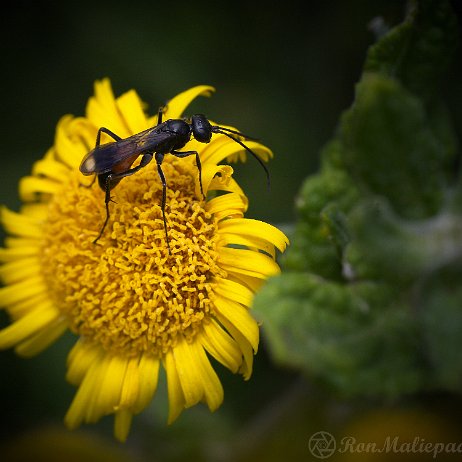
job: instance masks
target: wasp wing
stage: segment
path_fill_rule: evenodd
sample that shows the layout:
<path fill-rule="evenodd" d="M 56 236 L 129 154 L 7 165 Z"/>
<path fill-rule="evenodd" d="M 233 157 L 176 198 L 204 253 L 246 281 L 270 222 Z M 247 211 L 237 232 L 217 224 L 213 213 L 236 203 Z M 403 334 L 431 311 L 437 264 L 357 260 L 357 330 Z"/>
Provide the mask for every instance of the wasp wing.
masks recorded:
<path fill-rule="evenodd" d="M 162 131 L 164 123 L 152 128 L 151 128 L 122 140 L 105 144 L 99 145 L 87 154 L 82 161 L 80 167 L 80 171 L 85 175 L 96 174 L 98 175 L 112 171 L 115 166 L 124 162 L 128 162 L 131 158 L 130 166 L 138 156 L 145 152 L 154 152 L 167 141 L 171 139 L 173 133 L 166 131 Z"/>

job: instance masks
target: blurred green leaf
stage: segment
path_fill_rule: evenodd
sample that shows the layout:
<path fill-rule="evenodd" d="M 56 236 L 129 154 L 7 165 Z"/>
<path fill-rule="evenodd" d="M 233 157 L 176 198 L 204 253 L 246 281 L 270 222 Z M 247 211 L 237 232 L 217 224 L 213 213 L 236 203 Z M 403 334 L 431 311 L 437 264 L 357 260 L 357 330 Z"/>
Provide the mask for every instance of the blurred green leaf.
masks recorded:
<path fill-rule="evenodd" d="M 436 216 L 423 220 L 408 220 L 400 218 L 383 198 L 373 198 L 358 205 L 349 216 L 350 231 L 354 237 L 345 252 L 345 262 L 354 269 L 354 278 L 359 279 L 385 280 L 396 287 L 406 288 L 413 284 L 422 277 L 427 277 L 441 268 L 456 261 L 461 257 L 462 247 L 462 216 L 443 209 Z"/>
<path fill-rule="evenodd" d="M 429 216 L 435 213 L 441 205 L 445 174 L 442 161 L 445 157 L 444 146 L 438 142 L 428 124 L 424 108 L 420 101 L 401 86 L 399 82 L 376 74 L 365 74 L 357 89 L 355 103 L 343 117 L 340 136 L 342 141 L 345 168 L 365 193 L 383 195 L 387 197 L 398 212 L 404 216 L 415 217 Z"/>
<path fill-rule="evenodd" d="M 284 261 L 286 267 L 296 271 L 313 271 L 325 277 L 336 279 L 342 279 L 342 271 L 341 252 L 349 239 L 348 234 L 343 218 L 343 212 L 351 207 L 359 196 L 359 192 L 348 174 L 338 168 L 329 166 L 330 159 L 335 158 L 339 149 L 338 143 L 334 142 L 327 146 L 324 152 L 325 165 L 324 174 L 310 177 L 305 182 L 297 200 L 297 206 L 301 220 L 297 225 L 292 241 L 292 248 L 287 254 Z"/>
<path fill-rule="evenodd" d="M 460 361 L 460 352 L 462 348 L 462 315 L 461 302 L 462 298 L 461 273 L 462 269 L 460 264 L 446 266 L 432 277 L 422 281 L 422 289 L 419 295 L 419 306 L 421 310 L 419 318 L 427 349 L 426 351 L 434 376 L 429 379 L 446 389 L 460 391 L 462 380 L 462 361 Z"/>
<path fill-rule="evenodd" d="M 458 287 L 462 254 L 461 186 L 457 181 L 457 138 L 445 106 L 438 97 L 439 85 L 447 69 L 456 46 L 457 24 L 448 1 L 424 0 L 414 3 L 403 23 L 392 29 L 370 48 L 352 106 L 341 116 L 338 130 L 322 152 L 320 172 L 305 179 L 296 203 L 299 217 L 292 239 L 292 245 L 283 261 L 285 273 L 269 281 L 255 299 L 254 310 L 262 322 L 268 347 L 277 363 L 292 366 L 348 395 L 391 397 L 432 388 L 462 389 L 462 368 L 456 352 L 460 351 L 462 326 L 462 293 Z"/>
<path fill-rule="evenodd" d="M 452 60 L 457 47 L 458 23 L 449 1 L 428 0 L 410 1 L 408 15 L 401 25 L 394 28 L 373 46 L 369 49 L 364 67 L 364 72 L 378 73 L 384 76 L 398 80 L 409 90 L 414 94 L 427 100 L 432 97 L 442 79 Z"/>
<path fill-rule="evenodd" d="M 384 284 L 366 282 L 348 285 L 331 282 L 310 273 L 290 273 L 274 280 L 258 297 L 258 317 L 262 321 L 270 349 L 276 361 L 304 370 L 349 394 L 362 393 L 373 395 L 378 393 L 393 396 L 404 391 L 412 391 L 418 388 L 420 378 L 417 332 L 410 315 L 403 305 L 394 301 L 395 294 L 393 288 Z"/>

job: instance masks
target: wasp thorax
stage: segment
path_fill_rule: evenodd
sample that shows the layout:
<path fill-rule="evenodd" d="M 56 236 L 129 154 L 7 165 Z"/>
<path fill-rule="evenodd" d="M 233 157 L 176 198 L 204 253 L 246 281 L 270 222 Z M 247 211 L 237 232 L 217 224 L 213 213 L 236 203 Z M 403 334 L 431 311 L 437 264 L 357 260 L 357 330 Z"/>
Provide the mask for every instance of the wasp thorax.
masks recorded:
<path fill-rule="evenodd" d="M 166 121 L 165 126 L 161 131 L 173 133 L 176 137 L 180 138 L 184 138 L 185 141 L 189 140 L 190 130 L 189 124 L 185 121 L 181 119 L 171 119 Z"/>

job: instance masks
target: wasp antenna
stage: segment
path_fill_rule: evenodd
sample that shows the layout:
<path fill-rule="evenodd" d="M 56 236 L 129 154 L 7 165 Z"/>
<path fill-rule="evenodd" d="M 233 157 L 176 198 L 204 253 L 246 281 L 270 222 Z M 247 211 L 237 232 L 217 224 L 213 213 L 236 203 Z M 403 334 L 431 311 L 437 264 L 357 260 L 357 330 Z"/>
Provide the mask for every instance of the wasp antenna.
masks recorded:
<path fill-rule="evenodd" d="M 230 129 L 225 127 L 217 126 L 213 126 L 212 129 L 213 132 L 225 134 L 227 134 L 223 132 L 231 133 L 240 136 L 244 137 L 247 140 L 254 141 L 258 141 L 258 139 L 257 138 L 246 135 L 236 130 Z"/>
<path fill-rule="evenodd" d="M 268 170 L 266 166 L 260 157 L 241 141 L 230 134 L 224 131 L 220 130 L 220 126 L 218 131 L 217 129 L 216 132 L 224 135 L 231 139 L 240 145 L 256 159 L 260 164 L 264 170 L 266 174 L 267 180 L 267 184 L 269 190 L 270 187 L 270 175 Z"/>

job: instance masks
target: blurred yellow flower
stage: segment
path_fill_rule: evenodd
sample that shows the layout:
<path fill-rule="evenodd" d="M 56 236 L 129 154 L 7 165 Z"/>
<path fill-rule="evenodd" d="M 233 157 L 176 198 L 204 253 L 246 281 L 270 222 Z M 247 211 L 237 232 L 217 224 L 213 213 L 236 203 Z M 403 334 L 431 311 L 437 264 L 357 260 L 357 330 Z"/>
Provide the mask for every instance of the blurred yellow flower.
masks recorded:
<path fill-rule="evenodd" d="M 275 247 L 283 252 L 288 242 L 284 234 L 271 225 L 244 217 L 248 199 L 232 177 L 232 168 L 218 162 L 241 155 L 242 147 L 225 136 L 215 133 L 210 143 L 203 144 L 191 139 L 186 149 L 199 151 L 202 167 L 202 184 L 206 200 L 201 194 L 194 157 L 181 159 L 167 155 L 162 166 L 168 183 L 166 208 L 171 254 L 167 246 L 161 210 L 162 187 L 154 161 L 135 175 L 123 179 L 113 192 L 116 203 L 111 204 L 111 217 L 107 228 L 97 244 L 93 244 L 105 217 L 104 194 L 95 182 L 91 187 L 82 187 L 86 179 L 79 172 L 80 161 L 94 145 L 98 129 L 103 126 L 124 138 L 156 125 L 157 116 L 147 117 L 139 96 L 132 90 L 115 99 L 108 79 L 95 82 L 95 95 L 89 99 L 85 117 L 63 116 L 57 127 L 54 146 L 34 165 L 32 175 L 21 180 L 20 195 L 24 204 L 18 214 L 3 207 L 0 218 L 8 235 L 0 252 L 0 276 L 6 286 L 0 290 L 0 306 L 6 309 L 14 322 L 0 332 L 0 348 L 14 347 L 18 354 L 31 357 L 46 348 L 68 329 L 79 337 L 68 357 L 67 379 L 79 388 L 64 420 L 71 429 L 85 422 L 95 422 L 104 415 L 115 414 L 115 436 L 124 441 L 129 431 L 132 417 L 148 405 L 156 390 L 160 364 L 166 371 L 169 402 L 169 422 L 173 422 L 183 409 L 203 401 L 213 412 L 223 401 L 223 388 L 208 358 L 213 357 L 233 372 L 250 378 L 253 358 L 259 344 L 259 329 L 249 310 L 254 293 L 266 278 L 279 272 L 275 259 Z M 170 100 L 163 119 L 178 118 L 195 97 L 212 94 L 213 87 L 197 86 Z M 248 146 L 265 162 L 272 156 L 271 151 L 257 142 L 249 141 Z"/>

